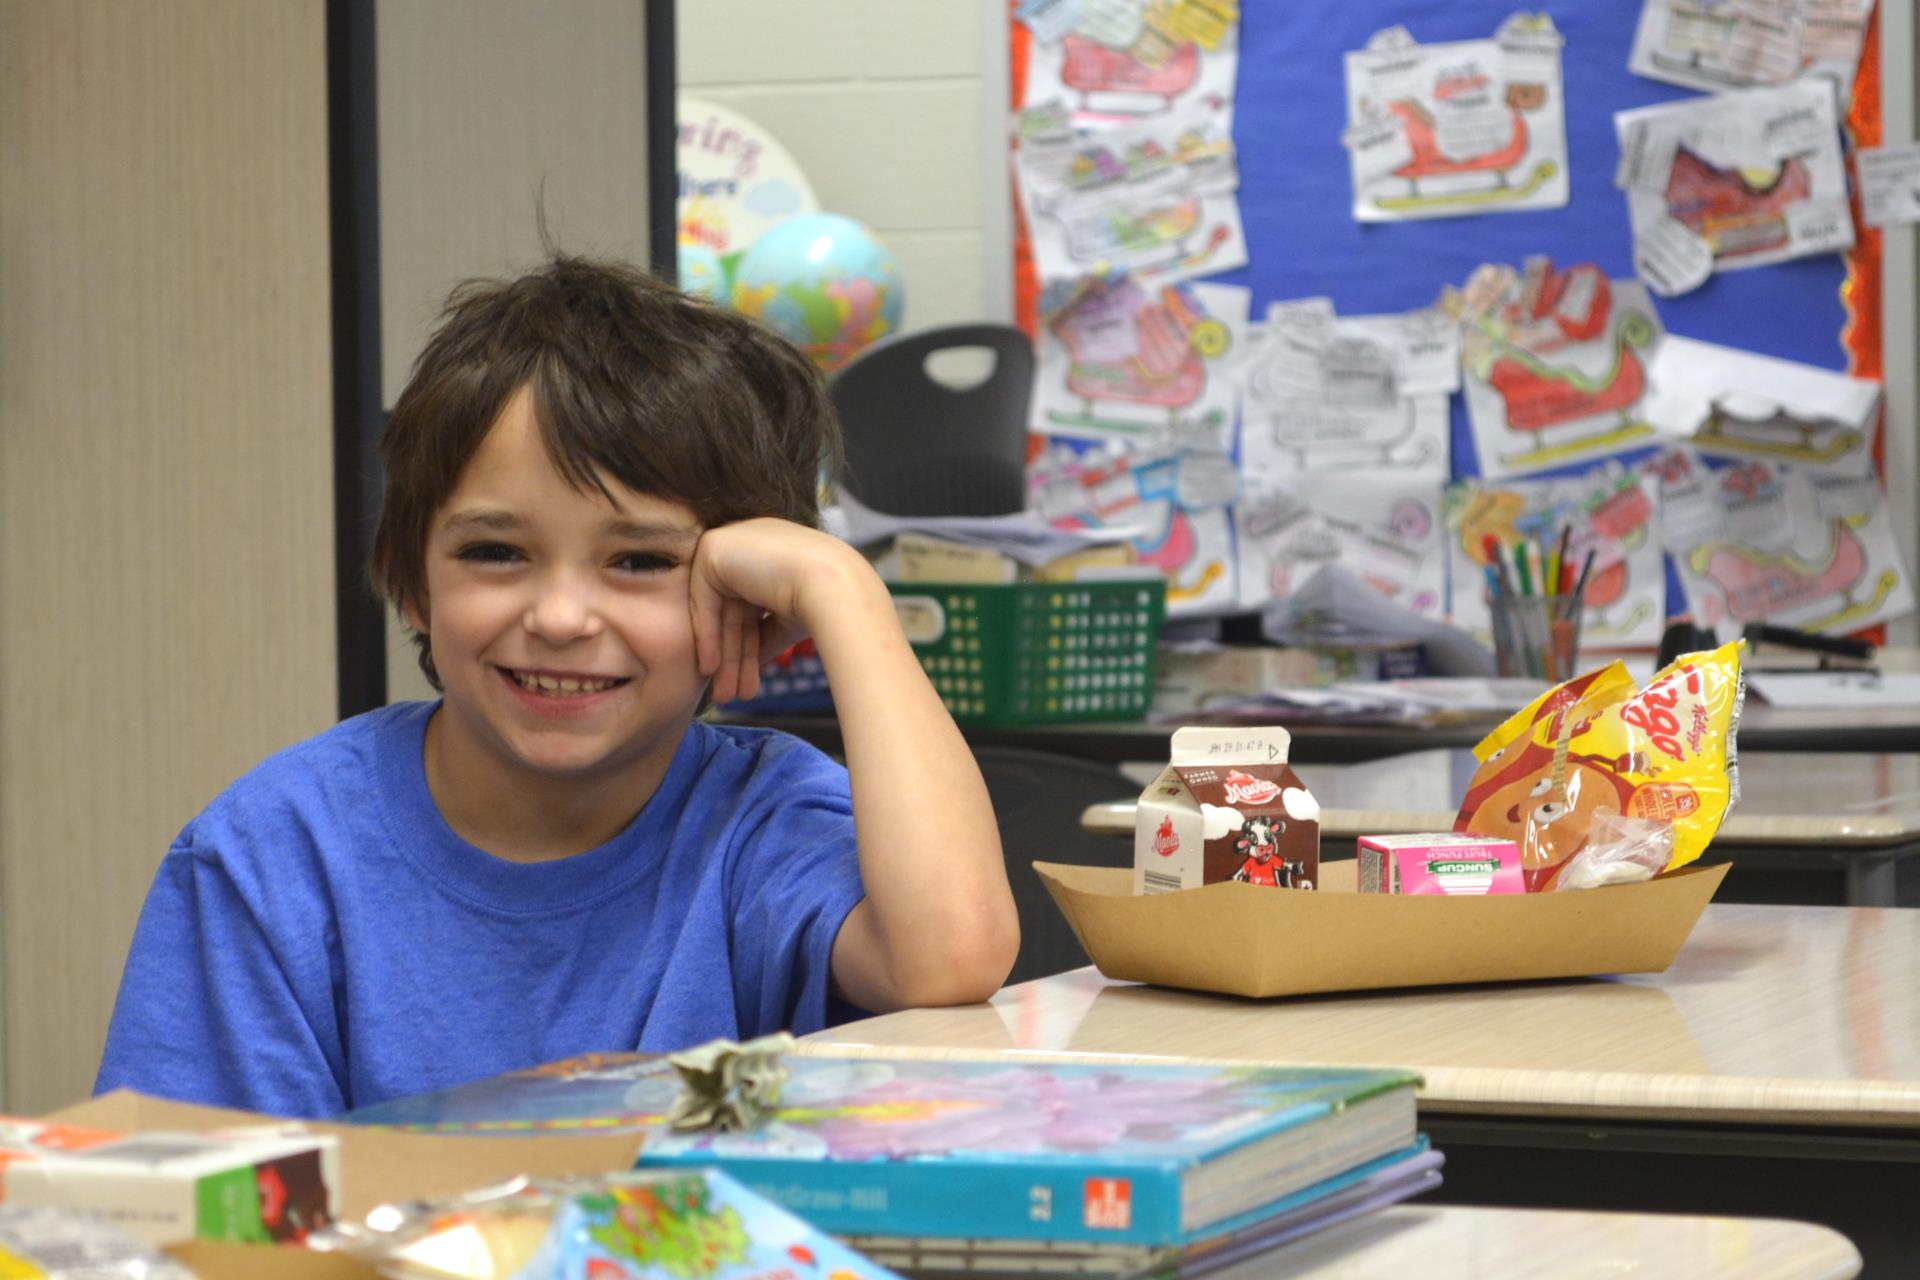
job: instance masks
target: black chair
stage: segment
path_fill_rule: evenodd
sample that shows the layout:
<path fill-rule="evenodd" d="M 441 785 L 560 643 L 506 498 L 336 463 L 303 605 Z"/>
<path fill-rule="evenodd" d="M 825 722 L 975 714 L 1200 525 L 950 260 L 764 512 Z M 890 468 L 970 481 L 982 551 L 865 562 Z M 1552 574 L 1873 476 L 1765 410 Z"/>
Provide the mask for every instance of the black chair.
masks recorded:
<path fill-rule="evenodd" d="M 1131 867 L 1131 841 L 1087 833 L 1078 821 L 1086 805 L 1135 798 L 1141 789 L 1115 768 L 1071 757 L 1011 747 L 976 746 L 974 752 L 994 806 L 1023 938 L 1009 984 L 1085 966 L 1090 961 L 1031 864 L 1037 860 L 1091 866 Z"/>
<path fill-rule="evenodd" d="M 840 486 L 861 504 L 881 513 L 902 516 L 990 516 L 1020 512 L 1025 506 L 1024 469 L 1034 357 L 1030 341 L 1020 329 L 998 323 L 942 327 L 885 339 L 860 354 L 834 377 L 830 391 L 843 428 L 847 466 Z M 927 361 L 940 353 L 979 348 L 991 354 L 993 367 L 980 382 L 964 387 L 951 387 L 930 375 Z"/>

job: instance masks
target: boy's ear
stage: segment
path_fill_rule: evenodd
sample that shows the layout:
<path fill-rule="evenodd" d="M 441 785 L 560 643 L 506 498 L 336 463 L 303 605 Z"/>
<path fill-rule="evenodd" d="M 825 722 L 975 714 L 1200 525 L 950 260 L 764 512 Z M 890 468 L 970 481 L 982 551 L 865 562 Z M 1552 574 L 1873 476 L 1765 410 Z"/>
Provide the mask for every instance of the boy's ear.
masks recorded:
<path fill-rule="evenodd" d="M 400 614 L 409 628 L 417 634 L 424 635 L 428 633 L 427 614 L 413 600 L 402 601 L 399 607 Z"/>

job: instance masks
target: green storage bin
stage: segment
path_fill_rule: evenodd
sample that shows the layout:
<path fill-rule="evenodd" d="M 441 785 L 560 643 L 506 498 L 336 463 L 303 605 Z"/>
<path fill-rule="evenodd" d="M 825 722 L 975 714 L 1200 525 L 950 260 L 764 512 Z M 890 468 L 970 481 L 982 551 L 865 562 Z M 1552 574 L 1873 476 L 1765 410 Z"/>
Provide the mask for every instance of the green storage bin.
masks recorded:
<path fill-rule="evenodd" d="M 1146 714 L 1152 695 L 1158 638 L 1165 611 L 1165 581 L 1159 578 L 1114 581 L 993 585 L 949 584 L 894 584 L 890 587 L 903 626 L 922 665 L 956 722 L 1008 725 L 1140 718 Z"/>

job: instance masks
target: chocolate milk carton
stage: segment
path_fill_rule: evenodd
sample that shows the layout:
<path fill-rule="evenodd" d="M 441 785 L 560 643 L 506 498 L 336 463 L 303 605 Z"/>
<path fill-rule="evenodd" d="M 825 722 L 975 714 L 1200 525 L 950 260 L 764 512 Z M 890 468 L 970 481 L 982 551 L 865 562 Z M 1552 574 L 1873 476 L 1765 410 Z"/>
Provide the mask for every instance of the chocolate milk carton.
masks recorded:
<path fill-rule="evenodd" d="M 1230 880 L 1284 888 L 1314 889 L 1319 878 L 1319 806 L 1286 762 L 1291 737 L 1283 728 L 1184 728 L 1173 733 L 1170 763 L 1142 793 L 1136 806 L 1135 893 L 1163 892 Z"/>

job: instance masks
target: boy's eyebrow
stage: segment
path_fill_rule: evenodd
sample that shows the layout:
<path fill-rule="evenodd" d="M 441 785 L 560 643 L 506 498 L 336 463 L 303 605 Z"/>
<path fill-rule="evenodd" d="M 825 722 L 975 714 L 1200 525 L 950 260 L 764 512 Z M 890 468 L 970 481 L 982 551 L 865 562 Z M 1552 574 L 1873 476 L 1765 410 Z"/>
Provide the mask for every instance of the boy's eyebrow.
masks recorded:
<path fill-rule="evenodd" d="M 614 518 L 603 527 L 609 536 L 636 541 L 695 541 L 702 531 L 699 526 L 672 522 L 653 522 L 624 518 Z M 522 519 L 510 512 L 485 509 L 477 509 L 450 514 L 443 523 L 443 529 L 454 533 L 470 530 L 497 532 L 513 532 L 523 527 Z"/>
<path fill-rule="evenodd" d="M 616 519 L 608 522 L 606 532 L 615 537 L 640 541 L 666 540 L 695 541 L 702 531 L 699 526 L 676 523 L 645 522 L 627 519 Z"/>
<path fill-rule="evenodd" d="M 522 522 L 512 513 L 482 509 L 455 513 L 447 517 L 442 526 L 446 531 L 456 531 L 470 528 L 494 531 L 507 531 L 519 528 Z"/>

